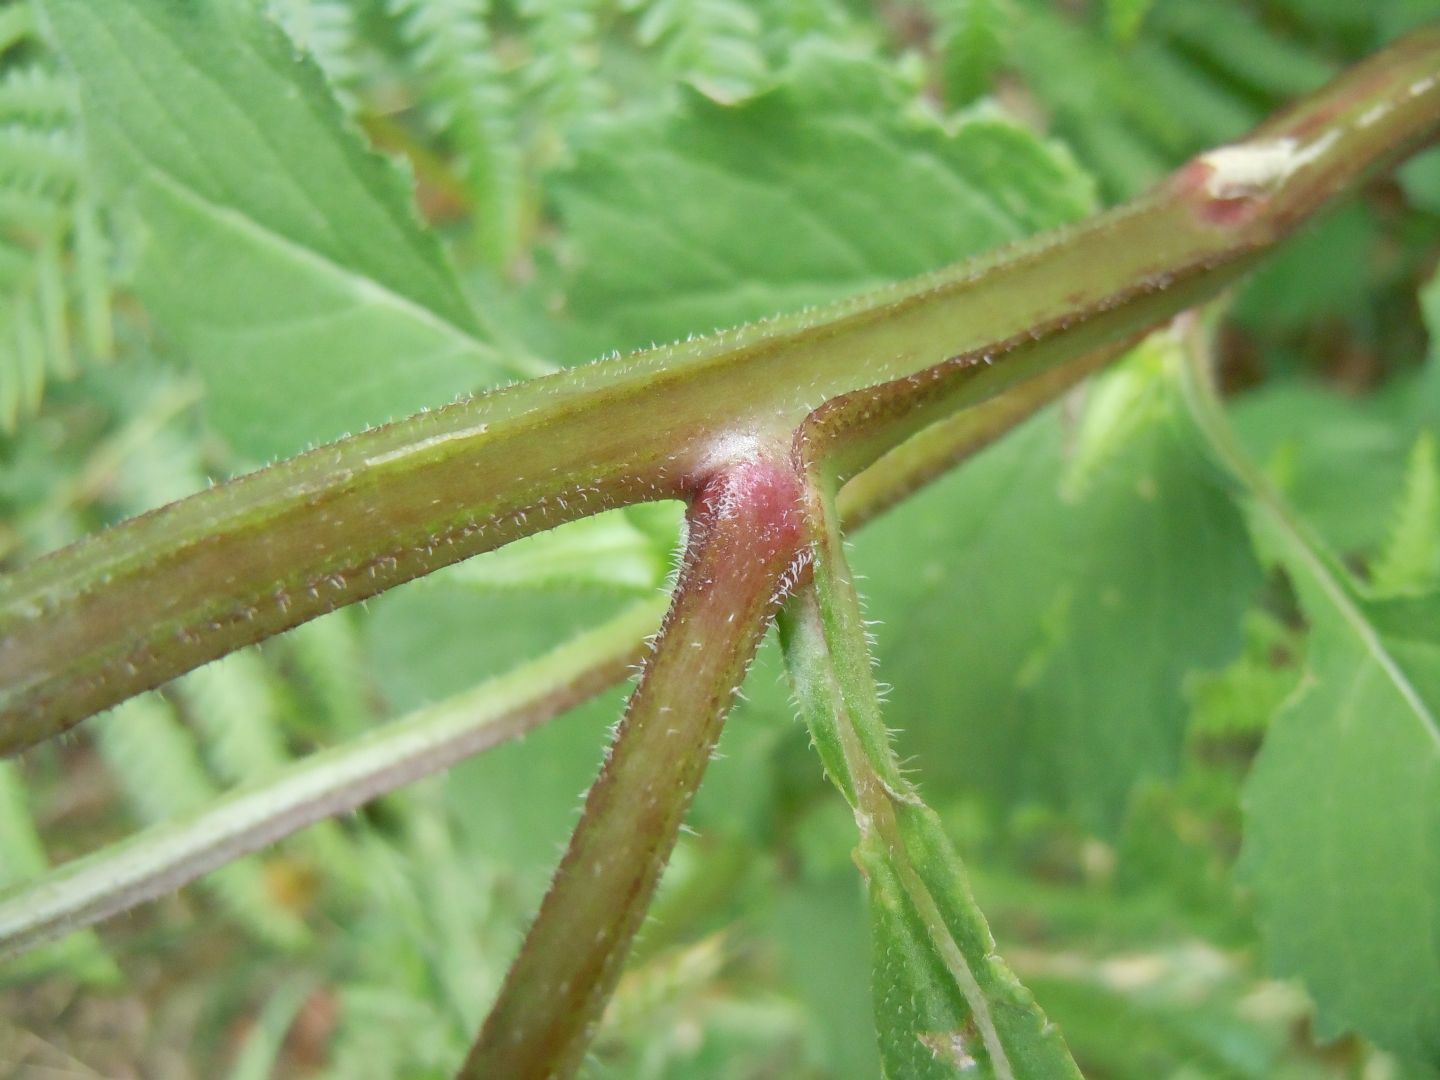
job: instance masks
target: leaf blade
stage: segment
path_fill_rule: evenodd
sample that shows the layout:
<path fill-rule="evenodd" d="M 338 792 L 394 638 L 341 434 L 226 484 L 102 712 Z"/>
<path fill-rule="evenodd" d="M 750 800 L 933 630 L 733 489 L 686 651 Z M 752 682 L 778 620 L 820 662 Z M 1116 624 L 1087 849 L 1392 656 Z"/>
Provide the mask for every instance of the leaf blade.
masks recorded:
<path fill-rule="evenodd" d="M 188 9 L 156 0 L 98 8 L 71 0 L 54 0 L 46 6 L 57 42 L 79 81 L 92 156 L 107 180 L 131 199 L 144 230 L 136 287 L 163 329 L 188 352 L 210 388 L 210 413 L 217 427 L 251 460 L 278 456 L 513 374 L 538 371 L 509 361 L 489 344 L 433 237 L 420 230 L 402 171 L 366 148 L 343 118 L 317 68 L 296 58 L 281 33 L 250 5 L 223 3 Z"/>
<path fill-rule="evenodd" d="M 1195 424 L 1236 483 L 1261 553 L 1287 571 L 1312 629 L 1307 678 L 1274 718 L 1244 792 L 1245 835 L 1239 870 L 1255 890 L 1261 927 L 1275 971 L 1302 978 L 1316 1002 L 1318 1033 L 1328 1039 L 1354 1029 L 1402 1056 L 1440 1065 L 1440 797 L 1440 595 L 1385 602 L 1365 601 L 1343 567 L 1286 505 L 1245 453 L 1227 422 L 1207 373 L 1208 352 L 1193 340 L 1185 388 Z"/>

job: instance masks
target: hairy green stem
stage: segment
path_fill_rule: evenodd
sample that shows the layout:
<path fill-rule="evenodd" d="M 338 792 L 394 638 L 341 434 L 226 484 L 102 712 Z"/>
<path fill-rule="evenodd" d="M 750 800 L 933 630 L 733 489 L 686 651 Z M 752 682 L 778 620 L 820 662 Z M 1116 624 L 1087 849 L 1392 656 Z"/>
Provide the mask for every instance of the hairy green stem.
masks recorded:
<path fill-rule="evenodd" d="M 644 915 L 743 676 L 778 604 L 803 568 L 806 551 L 798 504 L 799 482 L 784 458 L 758 456 L 724 464 L 689 508 L 687 553 L 665 623 L 549 891 L 460 1075 L 528 1080 L 570 1076 L 577 1069 Z"/>
<path fill-rule="evenodd" d="M 717 462 L 754 443 L 786 438 L 813 412 L 807 431 L 844 479 L 931 423 L 1134 335 L 1214 293 L 1317 209 L 1440 128 L 1440 28 L 1403 39 L 1235 145 L 1199 156 L 1145 197 L 1072 229 L 813 312 L 767 321 L 697 341 L 614 359 L 520 384 L 327 446 L 131 521 L 0 579 L 0 752 L 13 752 L 52 736 L 91 713 L 233 650 L 473 554 L 601 509 L 659 497 L 694 498 Z"/>
<path fill-rule="evenodd" d="M 960 862 L 934 815 L 902 773 L 883 720 L 860 603 L 844 551 L 832 480 L 818 463 L 807 469 L 806 509 L 813 541 L 813 580 L 788 602 L 781 617 L 781 641 L 802 712 L 827 772 L 853 808 L 860 836 L 856 859 L 866 877 L 872 904 L 900 914 L 893 917 L 946 972 L 964 1024 L 978 1033 L 980 1046 L 963 1054 L 986 1062 L 996 1080 L 1080 1079 L 1063 1041 L 1033 1005 L 1017 1007 L 1024 989 L 998 958 L 985 920 L 971 897 Z M 939 1033 L 905 1032 L 900 1042 L 910 1043 Z M 965 1037 L 959 1029 L 945 1038 L 955 1047 L 965 1046 Z M 876 950 L 889 949 L 893 943 L 876 941 Z"/>

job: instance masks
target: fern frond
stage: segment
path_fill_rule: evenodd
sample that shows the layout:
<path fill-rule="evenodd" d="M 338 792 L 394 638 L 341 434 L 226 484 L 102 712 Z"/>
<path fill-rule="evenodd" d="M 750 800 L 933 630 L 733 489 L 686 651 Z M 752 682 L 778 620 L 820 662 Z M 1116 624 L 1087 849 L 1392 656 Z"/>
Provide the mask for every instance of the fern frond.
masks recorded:
<path fill-rule="evenodd" d="M 9 761 L 0 761 L 0 890 L 42 873 L 50 866 L 30 811 L 24 783 L 17 766 Z M 32 976 L 42 971 L 62 970 L 83 982 L 93 985 L 115 985 L 121 981 L 120 972 L 92 930 L 82 930 L 0 968 L 0 981 L 22 974 Z"/>
<path fill-rule="evenodd" d="M 200 808 L 214 799 L 219 792 L 201 760 L 195 740 L 166 699 L 152 692 L 135 698 L 89 722 L 102 758 L 118 780 L 127 799 L 143 822 L 154 823 Z M 293 948 L 305 942 L 309 934 L 302 920 L 269 894 L 264 863 L 253 857 L 233 862 L 204 878 L 204 886 L 235 921 L 258 939 L 282 948 Z"/>
<path fill-rule="evenodd" d="M 99 212 L 92 198 L 83 192 L 72 209 L 73 285 L 83 338 L 89 357 L 94 361 L 104 362 L 114 356 L 114 345 L 110 274 L 107 267 L 109 243 L 100 222 Z"/>
<path fill-rule="evenodd" d="M 25 120 L 31 123 L 57 127 L 76 119 L 77 103 L 74 87 L 70 80 L 53 71 L 47 64 L 31 61 L 11 68 L 0 75 L 0 115 L 13 120 Z"/>
<path fill-rule="evenodd" d="M 929 0 L 927 6 L 936 22 L 934 37 L 941 83 L 946 103 L 953 106 L 965 106 L 989 92 L 996 72 L 1005 64 L 1009 47 L 1009 35 L 1006 30 L 1013 20 L 1013 13 L 1007 11 L 1005 0 Z"/>
<path fill-rule="evenodd" d="M 493 268 L 506 268 L 518 250 L 522 197 L 522 171 L 513 97 L 496 55 L 489 24 L 489 6 L 486 0 L 388 0 L 410 50 L 409 56 L 422 100 L 437 132 L 450 143 L 456 154 L 461 178 L 473 202 L 474 231 L 479 252 Z"/>
<path fill-rule="evenodd" d="M 360 78 L 361 67 L 357 57 L 357 38 L 354 15 L 347 0 L 268 0 L 267 13 L 285 32 L 295 46 L 314 60 L 326 77 L 336 97 L 348 112 L 353 112 L 356 104 L 354 89 Z"/>
<path fill-rule="evenodd" d="M 752 8 L 735 0 L 627 0 L 622 6 L 640 13 L 637 35 L 642 45 L 659 47 L 662 66 L 677 78 L 687 82 L 708 97 L 722 104 L 735 104 L 752 96 L 770 80 L 769 66 L 760 45 L 762 23 Z"/>
<path fill-rule="evenodd" d="M 48 378 L 72 378 L 79 370 L 81 356 L 93 362 L 108 360 L 113 352 L 110 300 L 112 286 L 100 218 L 88 189 L 75 86 L 51 61 L 27 2 L 0 7 L 0 53 L 7 53 L 0 77 L 0 431 L 13 431 L 22 418 L 38 410 Z M 79 350 L 72 341 L 71 322 L 80 323 Z"/>
<path fill-rule="evenodd" d="M 326 730 L 340 736 L 355 736 L 369 727 L 376 714 L 360 636 L 350 610 L 342 609 L 326 616 L 307 622 L 279 639 L 288 652 L 300 681 L 322 711 Z"/>
<path fill-rule="evenodd" d="M 293 760 L 286 746 L 280 718 L 281 708 L 277 677 L 257 649 L 237 652 L 190 673 L 177 684 L 189 717 L 200 734 L 204 757 L 216 774 L 237 785 L 277 771 Z M 294 837 L 292 850 L 302 850 L 310 861 L 350 887 L 359 879 L 355 855 L 338 825 L 333 820 L 317 823 Z"/>
<path fill-rule="evenodd" d="M 1396 507 L 1388 542 L 1373 564 L 1371 578 L 1373 590 L 1379 595 L 1388 596 L 1421 594 L 1440 587 L 1440 464 L 1435 436 L 1426 431 L 1416 441 L 1409 456 L 1404 491 Z"/>
<path fill-rule="evenodd" d="M 518 11 L 526 23 L 525 38 L 529 46 L 529 58 L 520 74 L 524 92 L 533 101 L 542 120 L 553 129 L 563 129 L 576 119 L 596 111 L 602 99 L 602 90 L 594 74 L 598 65 L 600 49 L 596 0 L 520 0 Z"/>
<path fill-rule="evenodd" d="M 27 191 L 49 193 L 58 198 L 67 198 L 74 190 L 82 169 L 82 153 L 74 133 L 68 130 L 39 128 L 16 122 L 6 123 L 0 117 L 0 182 Z"/>
<path fill-rule="evenodd" d="M 187 712 L 202 735 L 206 759 L 219 776 L 236 784 L 277 770 L 290 760 L 277 720 L 276 698 L 271 672 L 254 648 L 231 654 L 185 675 L 177 684 Z"/>

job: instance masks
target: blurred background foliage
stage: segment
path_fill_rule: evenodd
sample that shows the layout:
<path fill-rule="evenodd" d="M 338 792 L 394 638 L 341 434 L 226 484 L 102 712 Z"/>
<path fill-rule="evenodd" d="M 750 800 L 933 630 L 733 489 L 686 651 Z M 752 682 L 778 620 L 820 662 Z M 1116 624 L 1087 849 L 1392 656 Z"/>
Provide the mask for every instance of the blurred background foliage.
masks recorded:
<path fill-rule="evenodd" d="M 1433 0 L 1069 0 L 760 0 L 253 0 L 317 66 L 355 129 L 411 170 L 420 215 L 441 237 L 489 342 L 519 370 L 574 363 L 825 300 L 961 258 L 1126 198 L 1437 11 Z M 1154 344 L 855 538 L 899 742 L 967 861 L 1004 953 L 1064 1031 L 1087 1076 L 1100 1078 L 1390 1078 L 1436 1076 L 1353 1037 L 1322 1041 L 1302 986 L 1268 978 L 1250 891 L 1236 876 L 1243 782 L 1271 716 L 1302 679 L 1308 632 L 1289 582 L 1256 559 L 1242 518 L 1181 423 Z M 0 1068 L 16 1075 L 442 1077 L 459 1061 L 550 874 L 624 697 L 618 689 L 530 736 L 230 866 L 158 903 L 0 967 Z M 115 521 L 332 436 L 335 369 L 293 365 L 279 385 L 244 393 L 195 350 L 183 321 L 145 300 L 146 234 L 90 167 L 75 89 L 28 2 L 6 0 L 0 17 L 0 565 L 16 565 Z M 206 668 L 87 724 L 79 736 L 0 765 L 0 887 L 211 799 L 217 792 L 502 671 L 664 586 L 679 524 L 676 506 L 617 513 L 435 575 Z M 586 1070 L 594 1078 L 871 1078 L 879 1073 L 869 989 L 869 932 L 851 852 L 854 830 L 794 721 L 776 650 L 757 661 Z M 1221 339 L 1222 371 L 1244 439 L 1292 504 L 1361 578 L 1392 594 L 1425 593 L 1440 584 L 1439 331 L 1440 152 L 1431 151 L 1310 228 L 1234 293 Z M 371 424 L 493 381 L 494 373 L 449 367 L 429 381 L 397 355 L 393 369 L 360 372 L 349 422 Z"/>

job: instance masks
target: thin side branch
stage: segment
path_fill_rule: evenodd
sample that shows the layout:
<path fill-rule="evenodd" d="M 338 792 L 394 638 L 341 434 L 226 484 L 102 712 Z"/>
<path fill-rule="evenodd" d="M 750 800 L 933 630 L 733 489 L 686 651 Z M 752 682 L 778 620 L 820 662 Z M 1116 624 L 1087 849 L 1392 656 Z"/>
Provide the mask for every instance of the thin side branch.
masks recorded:
<path fill-rule="evenodd" d="M 234 790 L 191 817 L 155 825 L 123 841 L 64 864 L 39 877 L 0 892 L 0 960 L 159 897 L 239 857 L 262 848 L 320 820 L 354 810 L 370 800 L 521 735 L 621 680 L 641 653 L 643 637 L 657 627 L 661 614 L 659 601 L 642 603 L 549 653 L 448 700 L 424 708 L 341 745 L 308 756 L 275 775 Z"/>

